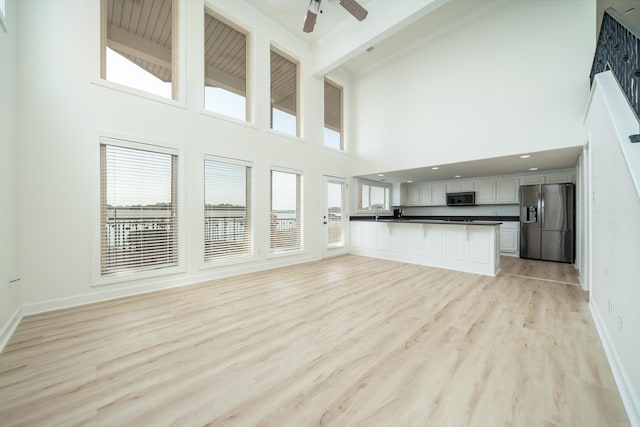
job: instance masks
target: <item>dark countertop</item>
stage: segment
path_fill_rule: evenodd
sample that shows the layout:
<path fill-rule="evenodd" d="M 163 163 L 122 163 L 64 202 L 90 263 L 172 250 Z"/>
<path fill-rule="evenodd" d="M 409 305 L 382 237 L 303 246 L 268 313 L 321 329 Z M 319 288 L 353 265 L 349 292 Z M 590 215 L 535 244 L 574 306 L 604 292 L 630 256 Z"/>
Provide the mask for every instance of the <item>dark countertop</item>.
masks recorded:
<path fill-rule="evenodd" d="M 379 216 L 377 222 L 413 223 L 432 224 L 468 225 L 477 225 L 494 226 L 506 221 L 519 221 L 519 217 L 515 216 L 405 216 L 401 217 L 385 216 Z M 351 216 L 350 221 L 375 221 L 375 216 L 371 215 L 367 216 Z"/>

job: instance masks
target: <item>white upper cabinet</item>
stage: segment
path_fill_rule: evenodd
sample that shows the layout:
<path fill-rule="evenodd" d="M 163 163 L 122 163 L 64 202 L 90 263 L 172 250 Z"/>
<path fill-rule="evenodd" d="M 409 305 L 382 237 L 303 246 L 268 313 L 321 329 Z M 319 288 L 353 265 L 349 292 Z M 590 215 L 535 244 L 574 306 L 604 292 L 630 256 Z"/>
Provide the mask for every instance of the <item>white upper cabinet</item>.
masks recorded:
<path fill-rule="evenodd" d="M 496 203 L 519 203 L 519 179 L 515 177 L 511 178 L 505 178 L 497 179 L 497 192 Z"/>
<path fill-rule="evenodd" d="M 397 184 L 392 184 L 392 206 L 406 206 L 408 203 L 408 187 L 404 184 L 395 183 Z"/>
<path fill-rule="evenodd" d="M 413 184 L 413 185 L 408 186 L 408 201 L 407 205 L 412 206 L 416 206 L 420 205 L 419 192 L 419 188 L 417 184 Z"/>
<path fill-rule="evenodd" d="M 446 191 L 444 183 L 433 183 L 432 186 L 432 205 L 438 206 L 442 205 L 446 205 Z"/>
<path fill-rule="evenodd" d="M 567 172 L 563 173 L 559 173 L 549 174 L 545 176 L 545 183 L 549 184 L 568 183 L 573 183 L 574 179 L 573 178 L 573 174 L 570 172 Z"/>
<path fill-rule="evenodd" d="M 476 186 L 476 204 L 496 204 L 496 180 L 494 179 L 492 180 L 481 180 L 475 182 Z"/>
<path fill-rule="evenodd" d="M 446 193 L 453 193 L 460 192 L 475 191 L 475 181 L 462 181 L 456 180 L 458 181 L 445 182 Z"/>
<path fill-rule="evenodd" d="M 446 191 L 446 193 L 452 193 L 461 192 L 461 184 L 458 180 L 454 182 L 449 182 L 445 183 Z"/>
<path fill-rule="evenodd" d="M 430 184 L 420 184 L 418 185 L 418 189 L 419 197 L 418 195 L 420 205 L 424 206 L 431 205 L 432 203 L 432 185 Z"/>
<path fill-rule="evenodd" d="M 520 178 L 520 185 L 531 185 L 544 184 L 544 175 L 527 175 L 529 176 L 524 176 Z"/>

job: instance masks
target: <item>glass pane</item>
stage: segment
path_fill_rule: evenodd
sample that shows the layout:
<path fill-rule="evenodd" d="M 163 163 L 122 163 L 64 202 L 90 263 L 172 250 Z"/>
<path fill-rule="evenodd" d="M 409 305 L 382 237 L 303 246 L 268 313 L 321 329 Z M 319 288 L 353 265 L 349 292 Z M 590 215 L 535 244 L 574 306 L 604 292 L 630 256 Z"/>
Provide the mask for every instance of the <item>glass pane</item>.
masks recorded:
<path fill-rule="evenodd" d="M 236 258 L 251 255 L 251 228 L 250 181 L 251 168 L 243 165 L 205 160 L 205 257 L 205 261 L 220 259 Z"/>
<path fill-rule="evenodd" d="M 246 71 L 247 67 L 246 54 L 247 41 L 246 35 L 218 19 L 207 11 L 204 20 L 205 29 L 204 33 L 205 49 L 204 57 L 205 63 L 205 109 L 241 120 L 247 120 L 246 97 Z"/>
<path fill-rule="evenodd" d="M 329 182 L 327 185 L 327 207 L 328 245 L 331 247 L 344 246 L 343 221 L 343 186 L 341 183 Z"/>
<path fill-rule="evenodd" d="M 126 271 L 135 271 L 177 265 L 177 249 L 176 156 L 170 154 L 103 144 L 101 148 L 101 201 L 102 240 L 101 245 L 101 275 L 111 275 Z"/>
<path fill-rule="evenodd" d="M 270 80 L 271 112 L 271 128 L 297 137 L 297 83 L 298 77 L 297 72 L 297 63 L 290 60 L 271 49 L 270 71 L 271 75 Z"/>
<path fill-rule="evenodd" d="M 297 174 L 272 170 L 271 175 L 271 197 L 270 244 L 272 252 L 277 252 L 300 249 L 301 247 L 301 177 Z"/>
<path fill-rule="evenodd" d="M 106 27 L 106 50 L 104 54 L 105 61 L 103 78 L 167 98 L 172 98 L 172 25 L 173 19 L 172 0 L 107 0 L 107 16 L 103 17 L 103 23 Z"/>
<path fill-rule="evenodd" d="M 341 138 L 342 120 L 342 88 L 332 83 L 325 79 L 324 84 L 324 143 L 328 146 L 339 150 L 343 149 Z"/>

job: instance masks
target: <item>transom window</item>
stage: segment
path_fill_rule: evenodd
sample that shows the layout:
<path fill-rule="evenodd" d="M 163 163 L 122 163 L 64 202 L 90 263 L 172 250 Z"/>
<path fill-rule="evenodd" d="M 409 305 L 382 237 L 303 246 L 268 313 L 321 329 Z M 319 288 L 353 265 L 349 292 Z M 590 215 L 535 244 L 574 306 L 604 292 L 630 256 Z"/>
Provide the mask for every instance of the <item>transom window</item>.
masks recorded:
<path fill-rule="evenodd" d="M 213 157 L 209 157 L 204 160 L 205 197 L 204 216 L 204 262 L 209 261 L 247 257 L 252 255 L 252 243 L 251 164 L 246 162 Z"/>
<path fill-rule="evenodd" d="M 205 65 L 205 109 L 241 120 L 246 121 L 250 120 L 247 99 L 247 87 L 246 83 L 247 71 L 247 37 L 245 33 L 224 22 L 210 11 L 205 9 L 204 19 Z"/>
<path fill-rule="evenodd" d="M 103 42 L 101 78 L 170 99 L 177 99 L 176 92 L 173 53 L 174 40 L 175 0 L 102 0 L 104 14 L 102 18 L 103 32 Z"/>
<path fill-rule="evenodd" d="M 270 187 L 270 248 L 272 253 L 276 253 L 302 249 L 302 214 L 301 210 L 302 204 L 302 177 L 300 173 L 281 170 L 271 170 Z"/>
<path fill-rule="evenodd" d="M 101 202 L 101 265 L 100 272 L 102 277 L 169 267 L 178 266 L 177 155 L 171 150 L 142 144 L 126 143 L 121 144 L 110 139 L 100 144 Z"/>
<path fill-rule="evenodd" d="M 271 124 L 272 129 L 294 136 L 300 136 L 298 116 L 298 93 L 297 89 L 298 81 L 298 63 L 288 58 L 282 53 L 272 47 L 271 50 L 270 68 Z"/>
<path fill-rule="evenodd" d="M 344 149 L 342 130 L 342 88 L 326 79 L 324 79 L 324 143 L 326 146 L 340 150 Z"/>

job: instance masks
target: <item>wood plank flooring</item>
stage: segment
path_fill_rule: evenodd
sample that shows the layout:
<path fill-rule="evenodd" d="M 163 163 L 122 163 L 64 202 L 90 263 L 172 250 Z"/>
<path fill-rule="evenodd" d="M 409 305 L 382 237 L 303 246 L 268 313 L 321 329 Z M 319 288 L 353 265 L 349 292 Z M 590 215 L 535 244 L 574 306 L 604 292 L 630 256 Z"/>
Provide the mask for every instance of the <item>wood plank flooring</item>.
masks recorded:
<path fill-rule="evenodd" d="M 4 426 L 26 425 L 247 426 L 622 426 L 629 424 L 587 306 L 586 295 L 578 286 L 506 274 L 490 277 L 355 256 L 343 257 L 231 278 L 171 290 L 25 317 L 0 358 L 0 424 Z"/>

